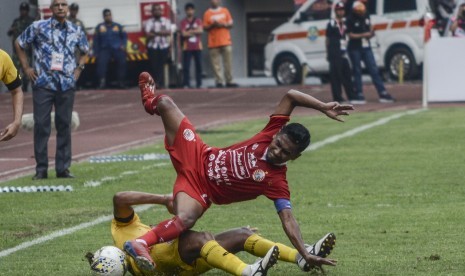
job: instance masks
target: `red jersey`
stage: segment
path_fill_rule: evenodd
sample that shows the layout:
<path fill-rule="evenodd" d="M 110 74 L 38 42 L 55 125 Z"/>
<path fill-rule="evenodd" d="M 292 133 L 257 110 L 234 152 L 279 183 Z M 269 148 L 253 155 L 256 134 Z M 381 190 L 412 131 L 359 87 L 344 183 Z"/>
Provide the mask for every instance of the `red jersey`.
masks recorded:
<path fill-rule="evenodd" d="M 190 37 L 183 37 L 183 41 L 182 46 L 183 50 L 187 51 L 191 51 L 202 50 L 201 34 L 198 34 Z M 188 18 L 184 18 L 180 23 L 180 27 L 181 31 L 195 30 L 196 29 L 203 26 L 202 24 L 202 20 L 198 18 L 194 18 L 190 21 L 189 22 Z"/>
<path fill-rule="evenodd" d="M 279 165 L 272 165 L 265 160 L 266 151 L 274 136 L 289 120 L 289 116 L 271 116 L 270 121 L 263 130 L 251 138 L 247 140 L 225 148 L 209 148 L 209 150 L 205 155 L 205 173 L 208 196 L 211 201 L 216 204 L 226 204 L 254 199 L 261 195 L 264 195 L 271 200 L 280 199 L 290 199 L 290 194 L 286 177 L 287 168 L 285 164 Z"/>

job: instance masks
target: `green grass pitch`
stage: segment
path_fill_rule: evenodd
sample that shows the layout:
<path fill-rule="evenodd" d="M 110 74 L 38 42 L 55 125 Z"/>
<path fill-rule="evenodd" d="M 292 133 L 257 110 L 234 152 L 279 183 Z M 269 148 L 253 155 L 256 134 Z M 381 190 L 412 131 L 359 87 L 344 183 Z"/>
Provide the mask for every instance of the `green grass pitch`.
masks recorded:
<path fill-rule="evenodd" d="M 465 243 L 463 236 L 465 225 L 465 166 L 465 108 L 438 108 L 403 117 L 316 150 L 304 153 L 302 157 L 288 165 L 288 175 L 292 196 L 293 211 L 299 222 L 305 240 L 310 243 L 331 230 L 337 235 L 337 245 L 331 257 L 338 260 L 338 266 L 326 268 L 327 275 L 462 275 L 465 271 Z M 30 181 L 30 176 L 0 184 L 0 186 L 73 185 L 74 192 L 34 193 L 0 193 L 0 252 L 59 230 L 65 229 L 112 214 L 112 195 L 118 191 L 133 190 L 161 193 L 171 192 L 175 173 L 168 160 L 99 164 L 84 162 L 71 166 L 77 178 L 72 180 L 58 180 L 53 178 L 39 183 Z M 20 250 L 0 259 L 0 275 L 90 275 L 89 268 L 83 254 L 112 243 L 108 221 L 49 241 Z M 214 206 L 196 223 L 195 230 L 217 232 L 230 228 L 248 225 L 259 227 L 261 235 L 289 245 L 272 202 L 261 196 L 258 200 L 224 206 Z M 385 112 L 353 113 L 343 124 L 328 119 L 322 116 L 292 118 L 310 128 L 313 143 L 393 114 Z M 267 121 L 262 120 L 239 123 L 201 132 L 202 137 L 209 145 L 224 146 L 249 137 L 261 129 Z M 171 216 L 164 210 L 156 206 L 140 214 L 143 222 L 153 224 Z M 268 275 L 304 275 L 294 264 L 279 262 Z M 128 152 L 132 154 L 139 153 L 165 152 L 161 143 Z M 86 187 L 83 183 L 105 179 L 99 187 Z M 253 262 L 256 258 L 241 252 L 240 257 L 247 262 Z M 226 275 L 216 269 L 207 275 Z"/>

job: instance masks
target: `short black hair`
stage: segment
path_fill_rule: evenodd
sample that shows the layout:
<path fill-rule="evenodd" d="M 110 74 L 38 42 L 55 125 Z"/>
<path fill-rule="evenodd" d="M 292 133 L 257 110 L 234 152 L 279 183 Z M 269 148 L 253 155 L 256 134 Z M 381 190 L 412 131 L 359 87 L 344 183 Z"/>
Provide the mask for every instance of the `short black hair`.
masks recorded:
<path fill-rule="evenodd" d="M 105 8 L 102 13 L 104 17 L 105 15 L 105 14 L 109 12 L 111 15 L 111 10 L 107 8 Z"/>
<path fill-rule="evenodd" d="M 291 123 L 284 126 L 279 133 L 286 134 L 292 142 L 296 145 L 297 145 L 298 151 L 300 153 L 306 149 L 309 145 L 310 143 L 311 137 L 310 133 L 306 127 L 298 123 Z"/>
<path fill-rule="evenodd" d="M 189 2 L 189 4 L 188 2 L 185 6 L 185 10 L 190 9 L 188 8 L 194 9 L 195 9 L 195 8 L 194 4 Z"/>
<path fill-rule="evenodd" d="M 72 3 L 69 7 L 70 10 L 79 10 L 79 5 L 76 3 Z"/>

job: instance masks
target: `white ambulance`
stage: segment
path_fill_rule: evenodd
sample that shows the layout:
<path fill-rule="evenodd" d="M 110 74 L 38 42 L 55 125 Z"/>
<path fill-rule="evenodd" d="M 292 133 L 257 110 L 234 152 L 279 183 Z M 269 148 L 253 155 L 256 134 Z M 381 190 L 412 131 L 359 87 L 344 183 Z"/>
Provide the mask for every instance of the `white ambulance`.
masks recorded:
<path fill-rule="evenodd" d="M 302 82 L 303 68 L 311 75 L 326 77 L 329 70 L 329 65 L 326 59 L 325 36 L 327 23 L 334 12 L 332 5 L 338 1 L 320 0 L 308 0 L 292 17 L 289 21 L 273 30 L 268 43 L 265 48 L 265 75 L 273 76 L 278 84 L 293 84 Z M 406 79 L 418 76 L 423 61 L 424 41 L 424 16 L 431 11 L 428 0 L 368 0 L 368 9 L 376 35 L 371 42 L 376 61 L 379 67 L 385 69 L 391 77 L 398 78 L 400 71 Z M 439 36 L 436 30 L 432 35 Z"/>

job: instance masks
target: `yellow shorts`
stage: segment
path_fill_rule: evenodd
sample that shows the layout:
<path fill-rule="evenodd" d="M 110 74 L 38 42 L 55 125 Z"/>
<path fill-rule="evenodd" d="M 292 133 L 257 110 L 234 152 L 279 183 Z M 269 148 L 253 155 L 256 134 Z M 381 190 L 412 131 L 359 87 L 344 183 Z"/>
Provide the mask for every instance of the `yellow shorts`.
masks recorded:
<path fill-rule="evenodd" d="M 156 265 L 157 270 L 161 275 L 165 274 L 170 275 L 198 275 L 211 269 L 211 267 L 202 259 L 197 259 L 191 266 L 183 262 L 179 254 L 178 247 L 178 239 L 174 240 L 169 242 L 158 244 L 152 247 L 150 253 Z M 135 214 L 133 219 L 127 223 L 120 222 L 113 219 L 111 225 L 111 232 L 115 246 L 122 249 L 125 241 L 132 240 L 141 236 L 151 229 L 148 225 L 143 224 L 137 214 Z M 129 257 L 129 262 L 135 273 L 135 275 L 142 275 L 135 265 L 133 259 Z"/>

